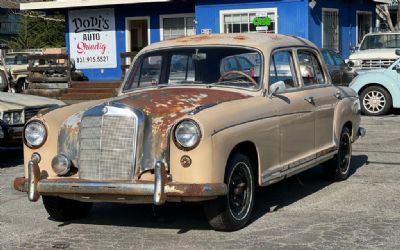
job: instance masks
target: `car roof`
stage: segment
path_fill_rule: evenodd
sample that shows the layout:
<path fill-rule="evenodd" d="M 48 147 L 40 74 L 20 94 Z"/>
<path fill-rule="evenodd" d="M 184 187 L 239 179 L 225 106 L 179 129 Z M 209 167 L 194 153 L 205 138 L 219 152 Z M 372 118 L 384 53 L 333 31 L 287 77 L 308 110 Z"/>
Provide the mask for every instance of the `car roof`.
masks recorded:
<path fill-rule="evenodd" d="M 221 34 L 199 35 L 183 37 L 167 40 L 157 43 L 151 44 L 142 51 L 145 52 L 151 50 L 171 47 L 192 46 L 218 45 L 227 46 L 242 46 L 255 48 L 264 52 L 267 51 L 282 47 L 296 47 L 302 46 L 317 48 L 313 43 L 300 37 L 276 34 L 264 33 L 237 33 L 233 34 Z"/>
<path fill-rule="evenodd" d="M 369 33 L 364 36 L 380 35 L 385 35 L 396 34 L 400 34 L 400 32 L 377 32 L 373 33 Z"/>

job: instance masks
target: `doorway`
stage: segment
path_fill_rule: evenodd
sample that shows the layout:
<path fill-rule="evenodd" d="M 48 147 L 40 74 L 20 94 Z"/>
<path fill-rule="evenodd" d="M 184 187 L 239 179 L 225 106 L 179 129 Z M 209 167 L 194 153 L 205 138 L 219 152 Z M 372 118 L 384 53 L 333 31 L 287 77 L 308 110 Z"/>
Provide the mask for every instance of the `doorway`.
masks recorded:
<path fill-rule="evenodd" d="M 150 17 L 127 17 L 126 20 L 125 30 L 126 36 L 126 52 L 131 52 L 138 53 L 142 49 L 147 46 L 150 42 Z M 130 58 L 127 58 L 127 64 L 130 64 Z"/>
<path fill-rule="evenodd" d="M 134 18 L 127 18 L 126 21 L 126 51 L 129 52 L 138 52 L 142 49 L 149 44 L 149 17 L 136 17 Z"/>

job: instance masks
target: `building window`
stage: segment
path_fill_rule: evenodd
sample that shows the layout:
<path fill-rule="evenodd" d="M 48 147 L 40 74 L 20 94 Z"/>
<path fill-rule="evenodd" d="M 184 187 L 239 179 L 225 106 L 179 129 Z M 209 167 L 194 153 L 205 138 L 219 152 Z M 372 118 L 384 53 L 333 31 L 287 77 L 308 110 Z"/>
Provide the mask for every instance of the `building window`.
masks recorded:
<path fill-rule="evenodd" d="M 195 21 L 194 14 L 179 14 L 177 15 L 168 15 L 160 16 L 161 36 L 161 40 L 166 40 L 184 36 L 196 35 L 195 25 Z"/>
<path fill-rule="evenodd" d="M 340 49 L 339 42 L 339 34 L 340 36 L 339 27 L 339 11 L 336 9 L 323 9 L 322 12 L 322 47 L 324 48 L 331 49 L 337 51 L 341 50 Z"/>
<path fill-rule="evenodd" d="M 358 11 L 357 14 L 357 44 L 360 44 L 365 35 L 371 32 L 372 32 L 372 13 L 370 12 L 364 12 Z"/>
<path fill-rule="evenodd" d="M 258 32 L 277 33 L 277 9 L 250 9 L 248 10 L 234 10 L 222 11 L 220 12 L 221 28 L 221 33 L 235 33 Z M 257 17 L 266 17 L 270 20 L 270 24 L 265 27 L 268 27 L 262 30 L 258 29 L 254 24 L 254 19 Z"/>

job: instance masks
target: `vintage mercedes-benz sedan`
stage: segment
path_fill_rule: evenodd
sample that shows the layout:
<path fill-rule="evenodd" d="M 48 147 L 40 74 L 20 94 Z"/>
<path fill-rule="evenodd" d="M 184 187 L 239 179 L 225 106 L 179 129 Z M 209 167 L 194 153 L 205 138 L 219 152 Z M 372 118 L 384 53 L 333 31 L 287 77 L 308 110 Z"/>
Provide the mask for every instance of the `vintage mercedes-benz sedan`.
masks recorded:
<path fill-rule="evenodd" d="M 145 203 L 160 205 L 166 202 L 202 202 L 209 222 L 214 229 L 227 231 L 238 230 L 248 223 L 255 200 L 255 188 L 275 183 L 323 162 L 326 175 L 333 180 L 340 181 L 348 178 L 353 142 L 366 132 L 360 126 L 360 103 L 356 93 L 351 88 L 334 86 L 318 49 L 311 43 L 301 38 L 271 34 L 232 34 L 228 35 L 203 35 L 179 38 L 151 45 L 141 51 L 134 60 L 117 98 L 76 104 L 35 117 L 24 128 L 25 177 L 17 178 L 14 183 L 16 189 L 28 193 L 29 201 L 37 201 L 41 196 L 46 209 L 53 219 L 62 221 L 80 218 L 88 214 L 94 202 Z"/>

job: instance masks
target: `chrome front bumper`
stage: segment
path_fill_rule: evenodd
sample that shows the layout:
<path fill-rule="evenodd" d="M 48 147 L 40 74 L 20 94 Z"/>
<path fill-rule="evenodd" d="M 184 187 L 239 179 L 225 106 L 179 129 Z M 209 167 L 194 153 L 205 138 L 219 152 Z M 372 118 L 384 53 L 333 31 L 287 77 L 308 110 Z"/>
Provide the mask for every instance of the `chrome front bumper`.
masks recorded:
<path fill-rule="evenodd" d="M 43 195 L 57 196 L 85 201 L 131 202 L 137 200 L 133 203 L 152 203 L 156 205 L 162 205 L 168 200 L 176 201 L 189 200 L 207 200 L 222 196 L 227 194 L 227 187 L 225 183 L 209 184 L 191 184 L 171 182 L 167 182 L 167 175 L 165 165 L 161 162 L 157 162 L 154 171 L 155 181 L 142 181 L 138 180 L 133 182 L 96 182 L 78 179 L 40 179 L 40 170 L 38 164 L 41 159 L 33 158 L 28 165 L 28 178 L 22 177 L 14 179 L 14 188 L 19 191 L 28 193 L 29 200 L 35 202 Z"/>

